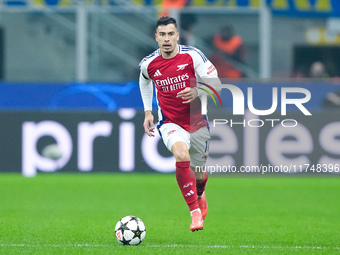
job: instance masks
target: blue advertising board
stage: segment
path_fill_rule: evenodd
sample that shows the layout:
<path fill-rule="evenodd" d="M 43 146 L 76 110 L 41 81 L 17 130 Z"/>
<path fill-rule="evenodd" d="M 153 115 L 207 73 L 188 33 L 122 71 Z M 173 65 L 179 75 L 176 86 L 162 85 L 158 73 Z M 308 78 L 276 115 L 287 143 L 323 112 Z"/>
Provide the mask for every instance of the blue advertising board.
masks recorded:
<path fill-rule="evenodd" d="M 139 91 L 138 83 L 133 81 L 121 84 L 87 83 L 85 84 L 79 83 L 48 84 L 42 83 L 0 83 L 0 110 L 45 110 L 49 111 L 62 110 L 80 110 L 103 111 L 113 112 L 120 108 L 131 108 L 142 109 L 142 102 Z"/>
<path fill-rule="evenodd" d="M 0 83 L 0 110 L 4 111 L 9 110 L 16 110 L 20 111 L 24 110 L 55 111 L 95 111 L 114 112 L 121 108 L 133 108 L 143 112 L 143 104 L 140 94 L 138 82 L 132 81 L 125 83 L 106 84 L 100 83 L 65 83 L 61 84 L 27 83 Z M 340 90 L 340 86 L 334 83 L 324 81 L 314 82 L 308 82 L 304 81 L 298 82 L 286 82 L 282 81 L 270 82 L 264 82 L 256 81 L 254 82 L 246 82 L 232 83 L 241 89 L 246 99 L 248 97 L 248 88 L 252 88 L 253 94 L 252 98 L 255 107 L 259 109 L 267 109 L 271 107 L 273 95 L 273 87 L 277 88 L 277 97 L 280 98 L 282 88 L 293 87 L 304 88 L 310 92 L 311 98 L 306 104 L 307 108 L 313 110 L 319 110 L 323 108 L 323 103 L 329 93 Z M 220 94 L 224 108 L 232 109 L 232 94 L 225 88 Z M 305 95 L 290 93 L 289 98 L 298 98 Z M 209 104 L 213 105 L 213 101 L 209 100 Z M 156 106 L 156 101 L 154 97 L 154 106 Z"/>

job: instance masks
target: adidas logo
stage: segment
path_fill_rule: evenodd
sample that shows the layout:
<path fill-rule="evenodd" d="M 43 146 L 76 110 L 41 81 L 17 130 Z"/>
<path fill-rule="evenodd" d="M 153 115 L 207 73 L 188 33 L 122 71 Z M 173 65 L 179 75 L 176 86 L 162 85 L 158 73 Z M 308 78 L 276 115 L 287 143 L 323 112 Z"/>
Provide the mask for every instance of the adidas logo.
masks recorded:
<path fill-rule="evenodd" d="M 188 197 L 194 194 L 194 191 L 190 190 L 185 196 L 186 197 Z"/>
<path fill-rule="evenodd" d="M 157 69 L 154 75 L 154 77 L 156 77 L 162 75 L 160 71 Z"/>

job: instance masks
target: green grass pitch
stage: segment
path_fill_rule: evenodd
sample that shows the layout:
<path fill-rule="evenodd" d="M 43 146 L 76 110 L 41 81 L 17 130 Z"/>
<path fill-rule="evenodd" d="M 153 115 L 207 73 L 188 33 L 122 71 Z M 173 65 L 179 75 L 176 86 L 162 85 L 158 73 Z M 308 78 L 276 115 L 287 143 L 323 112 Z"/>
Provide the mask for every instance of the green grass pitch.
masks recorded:
<path fill-rule="evenodd" d="M 187 207 L 178 189 L 174 174 L 41 174 L 34 178 L 25 178 L 17 174 L 0 174 L 0 254 L 340 254 L 340 178 L 210 178 L 206 191 L 209 207 L 209 212 L 202 231 L 192 233 L 189 229 L 190 219 Z M 119 219 L 127 215 L 136 215 L 144 221 L 147 231 L 145 240 L 138 246 L 123 246 L 116 241 L 114 234 L 114 226 Z"/>

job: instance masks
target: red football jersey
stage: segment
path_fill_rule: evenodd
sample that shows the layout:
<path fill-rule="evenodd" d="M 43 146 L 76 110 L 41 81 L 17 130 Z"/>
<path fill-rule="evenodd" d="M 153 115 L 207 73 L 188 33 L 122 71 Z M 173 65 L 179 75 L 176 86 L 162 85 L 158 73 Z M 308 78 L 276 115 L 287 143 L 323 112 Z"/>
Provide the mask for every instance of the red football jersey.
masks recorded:
<path fill-rule="evenodd" d="M 140 87 L 145 110 L 152 110 L 152 94 L 153 90 L 150 87 L 153 83 L 156 88 L 157 101 L 159 110 L 159 125 L 171 122 L 177 124 L 189 132 L 195 132 L 200 128 L 207 125 L 206 117 L 201 115 L 200 99 L 197 98 L 189 104 L 184 104 L 182 98 L 177 98 L 177 93 L 188 87 L 196 87 L 196 80 L 198 77 L 205 78 L 217 78 L 217 71 L 211 62 L 205 57 L 203 53 L 194 47 L 178 45 L 178 54 L 169 60 L 162 57 L 159 49 L 142 60 L 140 64 L 141 73 L 140 78 Z"/>

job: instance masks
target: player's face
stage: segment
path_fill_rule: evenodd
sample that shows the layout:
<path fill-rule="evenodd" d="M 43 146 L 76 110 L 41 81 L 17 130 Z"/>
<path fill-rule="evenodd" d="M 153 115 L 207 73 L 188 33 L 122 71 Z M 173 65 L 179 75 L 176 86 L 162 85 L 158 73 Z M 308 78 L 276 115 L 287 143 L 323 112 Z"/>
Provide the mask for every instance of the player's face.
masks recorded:
<path fill-rule="evenodd" d="M 177 42 L 179 39 L 179 34 L 176 27 L 172 24 L 169 24 L 165 26 L 163 25 L 158 27 L 155 34 L 155 38 L 158 43 L 160 49 L 162 53 L 162 56 L 166 58 L 170 58 L 176 55 L 177 53 Z"/>

